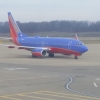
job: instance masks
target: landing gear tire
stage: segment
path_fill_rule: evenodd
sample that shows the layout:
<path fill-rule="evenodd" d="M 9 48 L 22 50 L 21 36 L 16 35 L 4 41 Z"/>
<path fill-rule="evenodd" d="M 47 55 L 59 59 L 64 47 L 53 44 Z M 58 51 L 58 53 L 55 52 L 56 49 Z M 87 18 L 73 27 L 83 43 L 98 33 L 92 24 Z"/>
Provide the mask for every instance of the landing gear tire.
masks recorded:
<path fill-rule="evenodd" d="M 50 57 L 54 57 L 54 54 L 53 53 L 49 53 L 48 56 Z"/>
<path fill-rule="evenodd" d="M 78 59 L 77 55 L 76 57 L 75 55 L 74 59 Z"/>

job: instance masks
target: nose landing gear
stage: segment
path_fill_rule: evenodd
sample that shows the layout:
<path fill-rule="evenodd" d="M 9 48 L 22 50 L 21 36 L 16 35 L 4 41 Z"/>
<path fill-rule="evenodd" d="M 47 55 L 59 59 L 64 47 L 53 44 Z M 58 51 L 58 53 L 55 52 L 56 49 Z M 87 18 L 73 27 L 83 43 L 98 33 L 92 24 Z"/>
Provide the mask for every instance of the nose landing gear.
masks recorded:
<path fill-rule="evenodd" d="M 78 59 L 78 57 L 76 56 L 74 56 L 74 59 Z"/>

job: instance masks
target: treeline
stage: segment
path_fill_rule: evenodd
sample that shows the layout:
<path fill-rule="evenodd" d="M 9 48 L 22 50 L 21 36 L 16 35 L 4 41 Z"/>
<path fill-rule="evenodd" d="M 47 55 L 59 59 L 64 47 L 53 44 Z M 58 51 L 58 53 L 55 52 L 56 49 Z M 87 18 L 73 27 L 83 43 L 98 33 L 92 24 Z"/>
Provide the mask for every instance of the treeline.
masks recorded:
<path fill-rule="evenodd" d="M 54 31 L 59 32 L 100 32 L 100 21 L 95 22 L 83 21 L 58 21 L 42 22 L 32 22 L 22 23 L 18 21 L 17 22 L 17 23 L 19 27 L 22 32 L 32 33 L 37 32 L 50 32 Z M 8 22 L 0 22 L 0 33 L 8 33 L 9 31 L 9 27 Z"/>

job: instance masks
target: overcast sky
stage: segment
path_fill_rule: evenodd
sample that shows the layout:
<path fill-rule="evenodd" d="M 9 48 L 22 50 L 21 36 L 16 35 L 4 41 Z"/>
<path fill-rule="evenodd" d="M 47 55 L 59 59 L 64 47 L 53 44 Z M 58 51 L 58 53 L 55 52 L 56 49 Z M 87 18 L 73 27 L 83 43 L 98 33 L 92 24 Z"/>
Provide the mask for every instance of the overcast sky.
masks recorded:
<path fill-rule="evenodd" d="M 11 12 L 15 20 L 22 22 L 28 22 L 32 21 L 39 22 L 44 21 L 61 20 L 76 20 L 80 21 L 83 20 L 96 21 L 100 21 L 100 0 L 0 0 L 0 22 L 3 22 L 8 20 L 7 16 L 7 12 Z"/>

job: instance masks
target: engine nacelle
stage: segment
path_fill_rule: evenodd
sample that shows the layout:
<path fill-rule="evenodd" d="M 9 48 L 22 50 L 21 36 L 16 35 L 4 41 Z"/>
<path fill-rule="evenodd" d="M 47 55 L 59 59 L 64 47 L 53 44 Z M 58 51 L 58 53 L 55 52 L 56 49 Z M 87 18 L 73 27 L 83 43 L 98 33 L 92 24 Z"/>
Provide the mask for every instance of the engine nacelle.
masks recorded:
<path fill-rule="evenodd" d="M 40 49 L 34 49 L 32 52 L 32 56 L 35 57 L 42 57 L 46 56 L 47 52 L 46 50 Z"/>

